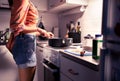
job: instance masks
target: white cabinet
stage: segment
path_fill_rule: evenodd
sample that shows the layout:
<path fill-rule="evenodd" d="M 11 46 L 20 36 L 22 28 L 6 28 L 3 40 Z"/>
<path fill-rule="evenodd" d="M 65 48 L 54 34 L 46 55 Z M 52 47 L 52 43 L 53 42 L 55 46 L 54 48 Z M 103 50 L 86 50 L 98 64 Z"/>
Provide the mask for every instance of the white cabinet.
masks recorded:
<path fill-rule="evenodd" d="M 8 0 L 0 0 L 0 7 L 5 8 L 9 8 Z"/>
<path fill-rule="evenodd" d="M 37 46 L 36 51 L 37 63 L 37 81 L 44 81 L 44 66 L 42 65 L 43 57 L 43 49 L 45 48 Z"/>
<path fill-rule="evenodd" d="M 88 4 L 88 0 L 48 0 L 49 10 L 51 12 L 57 13 L 67 10 L 77 7 L 82 5 L 87 6 Z"/>
<path fill-rule="evenodd" d="M 74 81 L 72 80 L 68 77 L 62 73 L 61 72 L 60 76 L 61 74 L 60 81 Z"/>
<path fill-rule="evenodd" d="M 60 63 L 61 69 L 60 67 L 61 76 L 61 80 L 59 81 L 67 81 L 64 79 L 68 79 L 68 81 L 100 81 L 99 78 L 99 71 L 95 71 L 89 68 L 84 66 L 84 65 L 78 63 L 70 59 L 63 56 L 61 56 L 60 59 L 61 62 Z"/>
<path fill-rule="evenodd" d="M 47 11 L 48 9 L 48 5 L 47 0 L 31 0 L 35 6 L 39 11 Z"/>

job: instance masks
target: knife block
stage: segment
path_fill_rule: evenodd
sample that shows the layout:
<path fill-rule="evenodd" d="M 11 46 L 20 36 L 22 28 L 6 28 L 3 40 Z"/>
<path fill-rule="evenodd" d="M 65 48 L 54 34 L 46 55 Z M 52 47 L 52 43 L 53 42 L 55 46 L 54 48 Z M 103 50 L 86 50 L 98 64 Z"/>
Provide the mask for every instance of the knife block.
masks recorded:
<path fill-rule="evenodd" d="M 68 35 L 69 38 L 73 38 L 73 43 L 80 43 L 81 41 L 81 33 L 79 32 L 69 32 Z"/>

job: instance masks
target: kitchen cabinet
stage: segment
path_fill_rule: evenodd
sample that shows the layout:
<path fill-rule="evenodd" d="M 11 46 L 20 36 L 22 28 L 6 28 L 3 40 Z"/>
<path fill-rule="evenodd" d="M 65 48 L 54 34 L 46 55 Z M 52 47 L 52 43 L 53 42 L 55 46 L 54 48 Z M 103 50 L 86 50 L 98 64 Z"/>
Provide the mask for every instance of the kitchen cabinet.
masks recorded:
<path fill-rule="evenodd" d="M 36 51 L 37 63 L 37 81 L 44 81 L 44 66 L 42 65 L 43 57 L 43 49 L 45 48 L 38 46 L 36 47 Z"/>
<path fill-rule="evenodd" d="M 88 4 L 88 0 L 48 0 L 48 7 L 50 12 L 56 13 L 63 12 L 63 11 L 71 9 L 82 5 L 87 6 Z"/>
<path fill-rule="evenodd" d="M 0 0 L 0 7 L 3 8 L 9 8 L 8 0 Z"/>
<path fill-rule="evenodd" d="M 47 0 L 31 0 L 35 6 L 39 11 L 43 11 L 43 12 L 48 10 L 48 5 Z"/>
<path fill-rule="evenodd" d="M 99 81 L 99 71 L 96 71 L 84 66 L 84 65 L 78 63 L 73 60 L 71 60 L 71 59 L 66 57 L 62 55 L 60 55 L 60 68 L 61 66 L 60 71 L 61 73 L 60 77 L 61 75 L 61 80 L 59 81 L 66 81 L 68 78 L 68 81 Z"/>
<path fill-rule="evenodd" d="M 61 74 L 60 73 L 61 77 L 60 81 L 74 81 L 72 80 L 68 77 L 62 73 Z"/>

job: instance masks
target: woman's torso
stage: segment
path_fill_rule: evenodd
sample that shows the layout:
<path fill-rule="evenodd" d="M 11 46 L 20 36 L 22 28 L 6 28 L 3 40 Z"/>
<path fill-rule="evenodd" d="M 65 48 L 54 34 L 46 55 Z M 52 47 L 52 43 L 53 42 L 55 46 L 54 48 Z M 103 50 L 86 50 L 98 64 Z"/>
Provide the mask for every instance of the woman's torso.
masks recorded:
<path fill-rule="evenodd" d="M 38 20 L 38 12 L 34 5 L 33 5 L 31 1 L 27 0 L 23 0 L 25 1 L 22 0 L 21 0 L 22 2 L 20 3 L 22 4 L 19 4 L 20 0 L 15 0 L 14 1 L 14 2 L 11 12 L 11 17 L 10 26 L 12 30 L 13 28 L 13 30 L 18 27 L 20 26 L 18 25 L 22 25 L 28 27 L 35 27 L 36 29 L 37 25 L 36 27 Z M 28 34 L 34 34 L 34 32 L 30 33 Z"/>

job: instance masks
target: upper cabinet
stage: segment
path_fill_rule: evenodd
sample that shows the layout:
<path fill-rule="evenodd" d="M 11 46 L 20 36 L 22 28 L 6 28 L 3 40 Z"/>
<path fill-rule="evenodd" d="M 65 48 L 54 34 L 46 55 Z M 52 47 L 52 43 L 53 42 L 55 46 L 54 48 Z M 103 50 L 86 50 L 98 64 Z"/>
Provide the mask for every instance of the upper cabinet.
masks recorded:
<path fill-rule="evenodd" d="M 88 0 L 48 0 L 48 3 L 49 7 L 48 7 L 50 12 L 57 13 L 67 10 L 77 7 L 82 6 L 82 5 L 87 6 L 88 4 Z"/>
<path fill-rule="evenodd" d="M 39 11 L 43 11 L 43 12 L 48 10 L 48 5 L 47 0 L 31 0 L 35 6 Z"/>
<path fill-rule="evenodd" d="M 0 7 L 3 8 L 9 8 L 8 0 L 0 0 Z"/>

